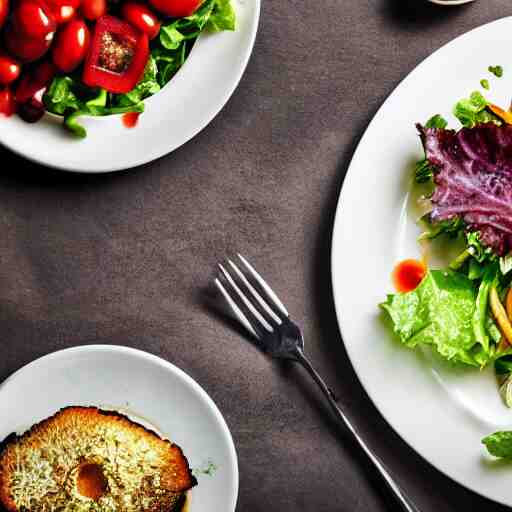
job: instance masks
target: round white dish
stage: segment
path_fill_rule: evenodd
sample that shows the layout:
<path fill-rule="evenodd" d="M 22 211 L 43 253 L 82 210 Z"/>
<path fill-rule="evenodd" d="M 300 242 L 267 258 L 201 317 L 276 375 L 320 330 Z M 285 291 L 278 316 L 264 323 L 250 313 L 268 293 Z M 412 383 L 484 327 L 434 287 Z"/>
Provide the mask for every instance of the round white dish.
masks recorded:
<path fill-rule="evenodd" d="M 341 193 L 334 228 L 332 246 L 332 275 L 335 304 L 342 336 L 350 359 L 363 386 L 383 416 L 404 440 L 435 467 L 456 481 L 484 496 L 507 505 L 512 505 L 512 464 L 498 463 L 487 455 L 480 439 L 497 430 L 512 429 L 512 411 L 502 404 L 492 371 L 455 371 L 432 360 L 423 352 L 410 350 L 400 345 L 384 323 L 378 306 L 392 290 L 391 271 L 400 259 L 420 256 L 416 239 L 420 232 L 411 204 L 410 190 L 413 164 L 422 156 L 422 147 L 413 124 L 426 121 L 433 114 L 440 113 L 449 120 L 451 126 L 458 126 L 451 112 L 456 101 L 479 89 L 479 79 L 488 78 L 492 89 L 483 93 L 493 102 L 507 107 L 510 103 L 512 67 L 508 49 L 512 31 L 512 18 L 505 18 L 474 30 L 456 39 L 433 54 L 417 67 L 392 93 L 371 122 L 354 155 Z M 487 71 L 488 65 L 504 65 L 505 76 L 499 80 Z"/>
<path fill-rule="evenodd" d="M 238 463 L 232 437 L 221 414 L 209 396 L 193 379 L 169 362 L 148 353 L 126 347 L 102 345 L 93 345 L 59 351 L 36 360 L 15 373 L 0 385 L 0 440 L 13 432 L 22 433 L 35 423 L 47 418 L 62 408 L 71 405 L 86 405 L 119 411 L 170 439 L 182 448 L 192 468 L 200 471 L 195 473 L 199 483 L 191 492 L 188 512 L 209 512 L 213 510 L 234 512 L 238 494 Z"/>
<path fill-rule="evenodd" d="M 124 126 L 120 115 L 97 118 L 92 117 L 84 118 L 84 125 L 89 133 L 86 139 L 78 140 L 64 130 L 56 116 L 47 115 L 38 123 L 34 125 L 23 122 L 17 115 L 7 118 L 0 116 L 0 144 L 29 159 L 47 166 L 73 172 L 98 173 L 126 169 L 152 161 L 178 148 L 197 134 L 217 115 L 234 91 L 244 72 L 253 48 L 259 20 L 260 0 L 233 0 L 237 16 L 236 31 L 202 35 L 195 44 L 186 62 L 173 79 L 157 94 L 145 100 L 145 111 L 140 117 L 136 127 L 129 129 Z"/>
<path fill-rule="evenodd" d="M 476 0 L 428 0 L 432 3 L 445 6 L 450 6 L 466 4 L 474 1 Z"/>

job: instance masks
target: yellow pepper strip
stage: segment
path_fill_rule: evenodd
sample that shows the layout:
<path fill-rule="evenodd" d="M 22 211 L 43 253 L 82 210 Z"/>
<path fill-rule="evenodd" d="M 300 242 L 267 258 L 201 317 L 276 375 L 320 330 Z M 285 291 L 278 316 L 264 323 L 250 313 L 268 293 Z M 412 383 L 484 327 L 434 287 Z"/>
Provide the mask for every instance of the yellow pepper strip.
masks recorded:
<path fill-rule="evenodd" d="M 493 286 L 490 291 L 490 304 L 492 312 L 504 336 L 509 344 L 512 345 L 512 325 L 502 304 L 499 298 L 498 293 L 495 286 Z"/>
<path fill-rule="evenodd" d="M 498 354 L 507 350 L 510 346 L 507 341 L 504 337 L 502 337 L 499 343 L 497 348 L 497 352 Z"/>
<path fill-rule="evenodd" d="M 508 124 L 512 124 L 512 113 L 508 112 L 493 104 L 486 105 L 492 112 L 506 123 Z"/>
<path fill-rule="evenodd" d="M 506 310 L 509 320 L 512 321 L 512 287 L 508 290 L 506 298 Z"/>

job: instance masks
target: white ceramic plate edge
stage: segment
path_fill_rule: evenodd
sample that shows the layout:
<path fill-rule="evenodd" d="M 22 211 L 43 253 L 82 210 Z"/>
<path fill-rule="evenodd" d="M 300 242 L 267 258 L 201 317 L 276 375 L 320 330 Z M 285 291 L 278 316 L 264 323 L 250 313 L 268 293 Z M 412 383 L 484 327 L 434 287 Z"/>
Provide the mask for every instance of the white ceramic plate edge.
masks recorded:
<path fill-rule="evenodd" d="M 178 376 L 190 386 L 208 406 L 213 413 L 221 429 L 224 436 L 228 441 L 230 462 L 232 466 L 235 476 L 234 483 L 234 491 L 231 500 L 231 508 L 233 512 L 235 511 L 238 498 L 239 488 L 239 471 L 237 454 L 232 436 L 226 423 L 219 409 L 207 393 L 195 380 L 182 370 L 165 359 L 142 350 L 124 346 L 116 345 L 95 344 L 93 345 L 77 346 L 56 351 L 38 358 L 22 367 L 5 379 L 0 385 L 0 395 L 5 386 L 18 377 L 30 372 L 35 368 L 39 367 L 50 361 L 59 359 L 59 358 L 68 354 L 78 354 L 82 352 L 86 353 L 92 351 L 119 352 L 136 356 L 156 364 L 167 369 Z"/>
<path fill-rule="evenodd" d="M 343 212 L 343 203 L 357 176 L 350 172 L 351 164 L 359 158 L 359 153 L 363 151 L 366 141 L 370 139 L 378 117 L 395 95 L 413 81 L 416 74 L 442 51 L 454 43 L 490 26 L 505 23 L 512 18 L 512 16 L 506 16 L 470 30 L 456 37 L 436 50 L 416 65 L 390 93 L 372 118 L 358 143 L 351 160 L 338 198 L 332 232 L 330 261 L 331 265 L 331 280 L 335 310 L 340 333 L 350 361 L 356 375 L 365 392 L 382 417 L 391 427 L 416 453 L 444 475 L 466 488 L 484 497 L 506 506 L 511 506 L 511 503 L 498 498 L 486 492 L 482 489 L 476 489 L 468 482 L 454 474 L 450 473 L 439 465 L 426 453 L 422 452 L 414 446 L 414 441 L 404 433 L 399 423 L 393 418 L 387 417 L 379 403 L 375 401 L 365 381 L 364 374 L 358 362 L 351 351 L 350 344 L 345 342 L 344 324 L 340 297 L 342 284 L 339 278 L 340 271 L 337 262 L 342 254 L 342 247 L 339 246 L 337 234 L 341 231 Z"/>

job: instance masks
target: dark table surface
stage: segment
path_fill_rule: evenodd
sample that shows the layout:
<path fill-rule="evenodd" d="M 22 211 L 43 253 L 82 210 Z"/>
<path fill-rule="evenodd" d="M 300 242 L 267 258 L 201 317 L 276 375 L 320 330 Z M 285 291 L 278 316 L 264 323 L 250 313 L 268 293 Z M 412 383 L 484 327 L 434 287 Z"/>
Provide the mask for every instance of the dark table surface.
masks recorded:
<path fill-rule="evenodd" d="M 208 311 L 201 292 L 217 260 L 236 249 L 249 256 L 285 300 L 293 316 L 303 323 L 308 353 L 335 390 L 361 432 L 415 500 L 422 512 L 471 510 L 500 512 L 503 508 L 474 495 L 437 472 L 412 451 L 385 423 L 361 388 L 347 358 L 338 330 L 331 295 L 329 259 L 331 230 L 338 194 L 356 143 L 381 102 L 418 62 L 452 38 L 481 24 L 512 13 L 510 0 L 481 0 L 464 7 L 440 8 L 419 0 L 326 0 L 318 2 L 264 0 L 259 34 L 254 53 L 241 84 L 223 111 L 200 135 L 177 151 L 151 164 L 128 172 L 92 177 L 54 172 L 27 162 L 2 149 L 0 155 L 0 380 L 37 357 L 65 347 L 102 342 L 142 348 L 170 360 L 194 377 L 217 402 L 234 436 L 240 463 L 239 512 L 351 511 L 371 512 L 396 511 L 374 473 L 344 433 L 337 428 L 323 399 L 301 369 L 274 364 Z"/>

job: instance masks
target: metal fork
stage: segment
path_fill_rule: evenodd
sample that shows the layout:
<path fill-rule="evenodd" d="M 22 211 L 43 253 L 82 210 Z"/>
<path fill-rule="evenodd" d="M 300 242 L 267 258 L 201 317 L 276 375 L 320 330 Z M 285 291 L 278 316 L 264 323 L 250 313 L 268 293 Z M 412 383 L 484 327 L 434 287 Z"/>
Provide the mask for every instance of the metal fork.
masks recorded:
<path fill-rule="evenodd" d="M 420 512 L 398 485 L 380 460 L 371 450 L 360 436 L 346 415 L 339 406 L 333 393 L 314 368 L 304 353 L 304 340 L 300 328 L 290 319 L 288 311 L 271 288 L 244 257 L 239 254 L 237 263 L 230 259 L 223 264 L 218 265 L 219 271 L 214 283 L 223 296 L 232 312 L 238 320 L 256 339 L 263 350 L 274 358 L 286 359 L 298 362 L 306 369 L 325 395 L 334 413 L 351 434 L 378 471 L 404 511 L 409 512 Z"/>

